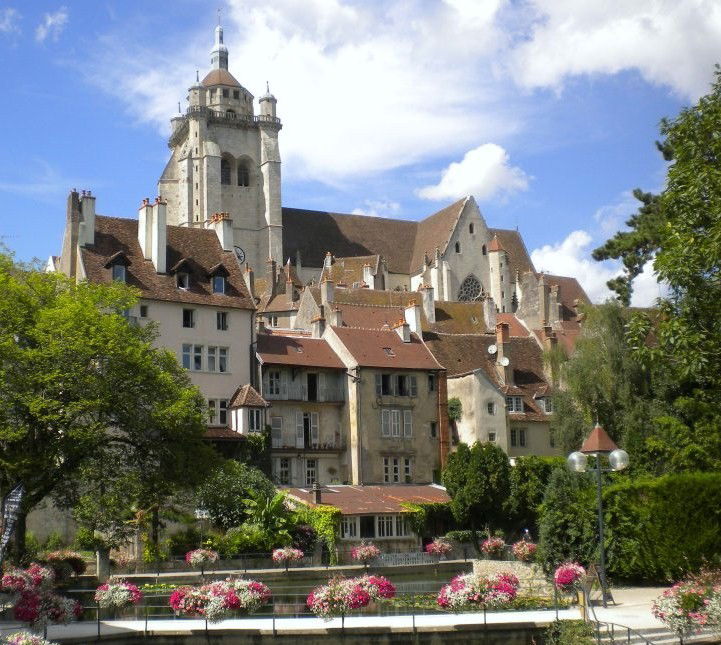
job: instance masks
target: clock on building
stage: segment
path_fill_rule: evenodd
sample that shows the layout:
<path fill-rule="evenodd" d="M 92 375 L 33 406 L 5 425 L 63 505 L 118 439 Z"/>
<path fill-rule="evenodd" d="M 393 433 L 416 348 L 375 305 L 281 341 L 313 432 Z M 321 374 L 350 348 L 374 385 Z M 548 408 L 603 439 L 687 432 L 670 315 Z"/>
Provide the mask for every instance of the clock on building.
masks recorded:
<path fill-rule="evenodd" d="M 246 256 L 245 252 L 242 248 L 238 246 L 234 246 L 234 250 L 237 260 L 242 264 L 245 260 Z"/>

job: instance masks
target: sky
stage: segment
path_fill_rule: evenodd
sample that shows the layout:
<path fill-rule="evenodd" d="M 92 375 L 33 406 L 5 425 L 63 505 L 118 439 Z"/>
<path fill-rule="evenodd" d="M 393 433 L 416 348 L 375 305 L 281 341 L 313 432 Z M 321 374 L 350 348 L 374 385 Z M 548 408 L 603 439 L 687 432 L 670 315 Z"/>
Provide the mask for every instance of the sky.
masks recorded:
<path fill-rule="evenodd" d="M 187 88 L 208 70 L 219 9 L 230 57 L 230 72 L 258 98 L 268 83 L 279 104 L 284 206 L 420 220 L 468 193 L 474 195 L 490 227 L 519 228 L 537 269 L 577 277 L 596 303 L 610 297 L 605 282 L 621 270 L 616 262 L 595 263 L 589 253 L 620 228 L 636 208 L 631 192 L 636 186 L 651 192 L 663 189 L 666 166 L 655 146 L 660 119 L 673 116 L 707 92 L 721 48 L 721 2 L 714 0 L 636 0 L 616 3 L 593 0 L 241 0 L 67 0 L 0 0 L 0 55 L 7 97 L 0 105 L 3 144 L 0 148 L 0 239 L 23 260 L 60 253 L 67 194 L 72 188 L 93 190 L 100 214 L 135 218 L 142 198 L 156 196 L 156 183 L 168 158 L 169 119 L 186 105 Z M 649 305 L 661 292 L 649 267 L 637 281 L 633 305 Z"/>

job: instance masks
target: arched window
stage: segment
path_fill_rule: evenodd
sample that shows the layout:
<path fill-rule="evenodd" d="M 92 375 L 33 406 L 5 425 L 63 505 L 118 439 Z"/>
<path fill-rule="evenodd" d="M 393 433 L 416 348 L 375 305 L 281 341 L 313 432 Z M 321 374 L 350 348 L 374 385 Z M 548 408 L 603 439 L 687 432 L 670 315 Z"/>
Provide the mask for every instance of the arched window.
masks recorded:
<path fill-rule="evenodd" d="M 247 187 L 250 185 L 250 174 L 248 168 L 246 164 L 241 162 L 238 166 L 237 175 L 237 182 L 238 186 Z"/>
<path fill-rule="evenodd" d="M 221 159 L 221 184 L 226 185 L 231 185 L 231 165 L 229 160 L 225 159 Z"/>
<path fill-rule="evenodd" d="M 483 289 L 479 280 L 474 275 L 470 275 L 464 279 L 459 289 L 458 296 L 458 301 L 474 301 L 479 300 L 483 293 Z"/>
<path fill-rule="evenodd" d="M 484 257 L 487 253 L 486 244 L 482 245 L 482 255 L 484 255 Z"/>

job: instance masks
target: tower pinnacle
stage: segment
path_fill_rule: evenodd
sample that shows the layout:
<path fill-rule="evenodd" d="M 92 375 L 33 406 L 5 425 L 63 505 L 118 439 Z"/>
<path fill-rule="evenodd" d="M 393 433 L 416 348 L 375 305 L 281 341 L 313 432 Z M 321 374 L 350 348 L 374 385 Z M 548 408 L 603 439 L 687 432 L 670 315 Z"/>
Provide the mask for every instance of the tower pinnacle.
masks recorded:
<path fill-rule="evenodd" d="M 211 64 L 214 69 L 228 69 L 228 51 L 223 42 L 223 27 L 219 24 L 215 29 L 215 46 L 211 53 Z"/>

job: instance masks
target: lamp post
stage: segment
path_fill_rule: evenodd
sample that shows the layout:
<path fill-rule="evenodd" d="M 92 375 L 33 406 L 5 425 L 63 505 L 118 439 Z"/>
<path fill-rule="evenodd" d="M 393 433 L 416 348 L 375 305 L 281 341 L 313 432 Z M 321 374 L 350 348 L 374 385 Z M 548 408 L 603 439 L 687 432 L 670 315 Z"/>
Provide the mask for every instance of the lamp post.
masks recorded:
<path fill-rule="evenodd" d="M 619 449 L 603 428 L 597 423 L 582 445 L 581 450 L 571 453 L 567 459 L 567 465 L 574 472 L 585 472 L 587 469 L 588 455 L 595 456 L 595 468 L 597 487 L 598 528 L 599 538 L 600 562 L 599 579 L 600 577 L 603 608 L 607 608 L 607 588 L 604 537 L 604 529 L 602 499 L 602 472 L 608 472 L 621 471 L 629 465 L 629 455 L 623 450 Z M 608 459 L 611 468 L 602 468 L 600 458 L 605 455 Z"/>

